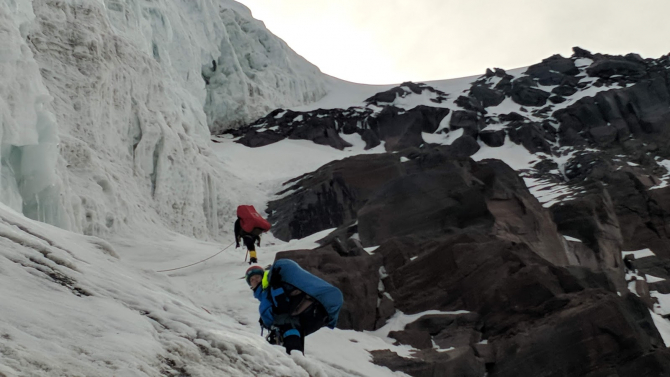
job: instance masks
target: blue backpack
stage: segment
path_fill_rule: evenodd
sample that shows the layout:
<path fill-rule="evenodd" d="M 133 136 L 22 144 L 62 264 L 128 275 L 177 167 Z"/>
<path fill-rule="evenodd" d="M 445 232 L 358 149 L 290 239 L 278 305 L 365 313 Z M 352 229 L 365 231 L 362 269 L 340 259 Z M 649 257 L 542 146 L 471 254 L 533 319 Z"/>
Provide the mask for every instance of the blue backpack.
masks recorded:
<path fill-rule="evenodd" d="M 272 275 L 273 271 L 278 271 L 282 282 L 289 284 L 310 296 L 321 304 L 328 314 L 328 319 L 326 326 L 332 329 L 336 326 L 338 320 L 339 312 L 343 303 L 343 296 L 340 290 L 322 279 L 308 272 L 302 268 L 293 260 L 285 259 L 281 259 L 274 263 L 267 277 L 268 281 L 272 281 Z"/>

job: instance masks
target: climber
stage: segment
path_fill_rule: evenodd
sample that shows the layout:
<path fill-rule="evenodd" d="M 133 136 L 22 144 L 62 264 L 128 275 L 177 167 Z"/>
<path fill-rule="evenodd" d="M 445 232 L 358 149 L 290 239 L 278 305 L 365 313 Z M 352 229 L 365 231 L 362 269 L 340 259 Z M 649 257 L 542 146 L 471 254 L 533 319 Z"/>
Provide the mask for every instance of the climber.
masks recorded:
<path fill-rule="evenodd" d="M 270 225 L 269 222 L 260 216 L 253 206 L 249 205 L 240 205 L 237 209 L 237 219 L 234 224 L 234 231 L 236 244 L 236 248 L 240 248 L 240 240 L 242 240 L 248 251 L 250 257 L 249 264 L 258 263 L 256 250 L 256 246 L 260 246 L 260 235 L 270 229 Z"/>
<path fill-rule="evenodd" d="M 333 329 L 337 323 L 339 312 L 343 302 L 343 296 L 339 289 L 301 268 L 296 262 L 286 259 L 277 260 L 267 271 L 258 265 L 252 266 L 246 271 L 245 278 L 254 295 L 260 302 L 259 308 L 260 316 L 259 322 L 262 328 L 269 329 L 268 342 L 284 346 L 288 355 L 293 350 L 298 350 L 304 354 L 304 338 L 314 332 L 325 326 Z"/>

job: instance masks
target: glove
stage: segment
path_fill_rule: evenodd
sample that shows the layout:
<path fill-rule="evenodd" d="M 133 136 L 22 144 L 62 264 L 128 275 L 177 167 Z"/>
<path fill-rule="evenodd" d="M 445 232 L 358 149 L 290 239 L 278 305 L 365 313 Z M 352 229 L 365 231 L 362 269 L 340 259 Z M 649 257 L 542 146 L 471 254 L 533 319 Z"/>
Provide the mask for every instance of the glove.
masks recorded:
<path fill-rule="evenodd" d="M 275 269 L 272 269 L 271 274 L 270 281 L 270 285 L 274 288 L 280 287 L 281 285 L 281 275 L 280 273 L 281 267 L 279 267 Z"/>
<path fill-rule="evenodd" d="M 271 329 L 268 333 L 268 334 L 266 338 L 267 342 L 274 345 L 278 344 L 277 331 L 276 329 Z"/>
<path fill-rule="evenodd" d="M 287 354 L 291 355 L 290 354 L 292 350 L 299 350 L 299 351 L 304 353 L 302 345 L 301 337 L 297 335 L 291 335 L 286 337 L 285 337 L 283 341 L 283 344 L 286 350 Z"/>

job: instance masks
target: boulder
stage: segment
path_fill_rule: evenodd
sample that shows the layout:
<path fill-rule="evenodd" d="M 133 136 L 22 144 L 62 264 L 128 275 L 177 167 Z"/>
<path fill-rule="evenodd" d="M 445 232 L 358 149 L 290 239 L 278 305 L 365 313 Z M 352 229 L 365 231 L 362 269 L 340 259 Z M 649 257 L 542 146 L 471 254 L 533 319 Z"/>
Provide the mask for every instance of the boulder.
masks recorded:
<path fill-rule="evenodd" d="M 551 155 L 552 151 L 551 145 L 548 141 L 552 136 L 547 135 L 542 126 L 538 123 L 531 122 L 527 123 L 517 122 L 513 122 L 508 125 L 508 130 L 507 132 L 511 141 L 524 146 L 529 152 L 534 153 L 542 152 Z"/>
<path fill-rule="evenodd" d="M 643 76 L 646 72 L 646 68 L 644 64 L 637 62 L 621 58 L 612 57 L 607 59 L 599 60 L 590 65 L 587 69 L 587 73 L 591 76 L 596 77 L 608 78 L 615 75 L 638 77 Z"/>
<path fill-rule="evenodd" d="M 483 360 L 475 355 L 474 350 L 469 347 L 463 347 L 447 352 L 438 352 L 434 350 L 427 350 L 415 353 L 412 358 L 401 357 L 394 352 L 387 350 L 379 350 L 370 352 L 373 357 L 373 363 L 387 367 L 392 370 L 403 372 L 414 377 L 450 377 L 454 376 L 465 377 L 480 377 L 486 374 L 486 369 Z"/>
<path fill-rule="evenodd" d="M 401 331 L 393 331 L 389 332 L 388 336 L 393 339 L 397 340 L 398 344 L 404 344 L 419 349 L 428 349 L 433 347 L 433 346 L 430 334 L 424 331 L 416 330 L 403 330 Z"/>
<path fill-rule="evenodd" d="M 450 328 L 444 329 L 433 338 L 433 342 L 441 349 L 445 349 L 461 347 L 471 347 L 480 342 L 482 337 L 482 333 L 472 328 L 464 328 L 460 327 L 458 328 Z"/>
<path fill-rule="evenodd" d="M 523 106 L 535 106 L 540 107 L 545 105 L 547 100 L 551 94 L 540 89 L 535 88 L 536 83 L 530 79 L 521 78 L 516 80 L 512 81 L 511 93 L 511 97 L 514 102 Z"/>
<path fill-rule="evenodd" d="M 339 133 L 335 130 L 334 120 L 327 118 L 314 118 L 311 122 L 300 124 L 294 127 L 288 135 L 288 139 L 310 140 L 317 144 L 330 146 L 336 149 L 342 150 L 347 147 L 351 147 L 352 145 L 341 138 Z"/>
<path fill-rule="evenodd" d="M 498 147 L 503 146 L 505 142 L 506 134 L 504 130 L 483 130 L 479 132 L 479 139 L 489 147 Z"/>
<path fill-rule="evenodd" d="M 576 67 L 573 60 L 568 58 L 565 58 L 559 55 L 554 55 L 545 59 L 540 63 L 530 66 L 525 73 L 534 77 L 538 77 L 548 72 L 555 72 L 564 75 L 569 75 L 573 76 L 579 74 L 579 71 Z"/>
<path fill-rule="evenodd" d="M 463 129 L 466 134 L 476 137 L 480 129 L 482 129 L 484 125 L 479 118 L 476 112 L 473 111 L 457 110 L 453 112 L 453 113 L 449 123 L 450 130 L 455 130 L 460 128 Z"/>
<path fill-rule="evenodd" d="M 480 318 L 476 313 L 469 312 L 471 313 L 453 314 L 434 314 L 424 315 L 405 326 L 405 331 L 420 331 L 425 332 L 432 336 L 435 336 L 441 333 L 445 329 L 450 328 L 461 328 L 466 327 L 476 329 L 481 329 Z"/>
<path fill-rule="evenodd" d="M 492 89 L 485 85 L 473 85 L 470 90 L 470 96 L 476 98 L 481 104 L 484 108 L 489 107 L 493 107 L 497 106 L 502 103 L 505 98 L 505 94 L 501 91 Z"/>
<path fill-rule="evenodd" d="M 479 99 L 473 96 L 460 96 L 453 102 L 458 106 L 463 108 L 467 110 L 478 112 L 484 112 L 484 108 L 481 103 Z"/>
<path fill-rule="evenodd" d="M 573 57 L 578 58 L 584 58 L 593 59 L 594 57 L 592 53 L 586 50 L 576 46 L 572 48 L 573 52 Z"/>
<path fill-rule="evenodd" d="M 463 135 L 452 142 L 451 146 L 453 153 L 454 157 L 459 158 L 466 158 L 471 156 L 475 154 L 480 149 L 480 145 L 477 142 L 475 138 L 469 135 Z"/>
<path fill-rule="evenodd" d="M 499 118 L 501 122 L 512 122 L 519 121 L 521 122 L 526 121 L 529 119 L 524 116 L 515 112 L 510 112 L 512 113 L 505 114 L 501 114 L 500 113 Z"/>
<path fill-rule="evenodd" d="M 555 94 L 559 96 L 566 97 L 572 96 L 574 94 L 578 91 L 578 89 L 572 86 L 564 85 L 560 85 L 552 89 L 551 93 Z"/>
<path fill-rule="evenodd" d="M 556 95 L 553 95 L 549 97 L 549 101 L 554 104 L 559 104 L 565 102 L 566 100 L 564 97 Z"/>
<path fill-rule="evenodd" d="M 368 120 L 369 127 L 377 134 L 379 139 L 386 141 L 385 146 L 387 151 L 394 151 L 414 146 L 419 146 L 424 143 L 422 136 L 422 132 L 433 133 L 437 130 L 441 121 L 451 110 L 444 108 L 437 108 L 420 105 L 408 111 L 406 111 L 393 107 L 386 107 L 374 118 Z"/>
<path fill-rule="evenodd" d="M 593 97 L 586 97 L 581 99 L 574 104 L 564 109 L 558 110 L 552 114 L 560 123 L 559 133 L 563 133 L 567 131 L 567 129 L 573 129 L 578 132 L 588 129 L 607 125 Z"/>
<path fill-rule="evenodd" d="M 619 133 L 617 129 L 613 127 L 609 126 L 600 126 L 589 129 L 589 135 L 593 140 L 597 144 L 601 146 L 607 146 L 615 142 Z"/>

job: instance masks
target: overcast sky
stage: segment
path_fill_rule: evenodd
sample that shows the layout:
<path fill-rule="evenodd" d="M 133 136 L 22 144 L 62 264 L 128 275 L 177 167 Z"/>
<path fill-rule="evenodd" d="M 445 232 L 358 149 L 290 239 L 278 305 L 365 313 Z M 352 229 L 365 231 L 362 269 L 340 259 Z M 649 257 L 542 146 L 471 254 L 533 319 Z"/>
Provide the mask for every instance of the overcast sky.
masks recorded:
<path fill-rule="evenodd" d="M 532 65 L 553 54 L 572 55 L 572 46 L 579 46 L 593 52 L 616 54 L 635 52 L 643 56 L 656 58 L 670 52 L 670 0 L 664 0 L 237 0 L 251 9 L 254 17 L 263 21 L 268 29 L 288 43 L 293 49 L 326 73 L 353 82 L 372 84 L 381 84 L 442 79 L 482 74 L 490 67 L 509 69 Z"/>

